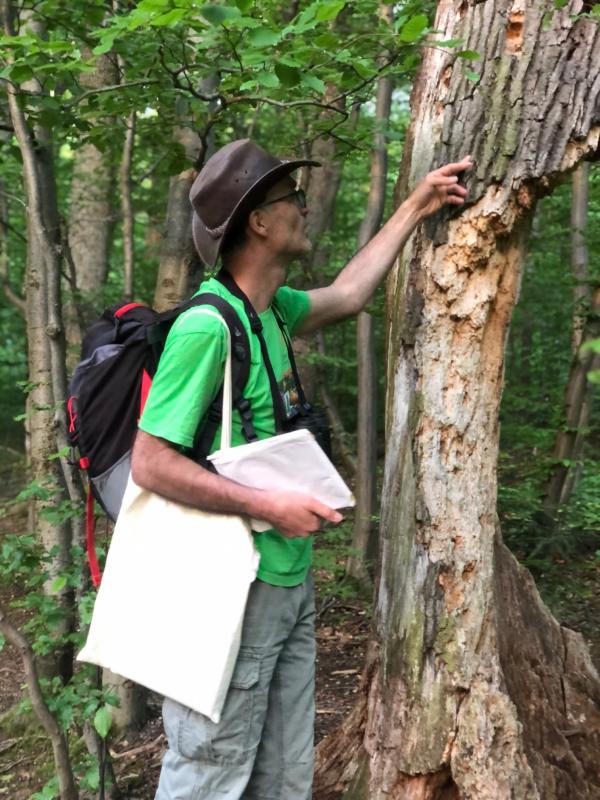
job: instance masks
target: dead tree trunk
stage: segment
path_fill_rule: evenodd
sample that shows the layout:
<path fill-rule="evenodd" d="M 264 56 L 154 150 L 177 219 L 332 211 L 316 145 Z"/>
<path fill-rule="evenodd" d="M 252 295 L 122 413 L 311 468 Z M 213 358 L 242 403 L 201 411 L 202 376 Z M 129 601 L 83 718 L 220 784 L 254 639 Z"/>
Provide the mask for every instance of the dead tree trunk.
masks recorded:
<path fill-rule="evenodd" d="M 358 397 L 357 422 L 357 470 L 359 477 L 355 489 L 356 503 L 352 542 L 352 553 L 348 559 L 347 574 L 369 584 L 377 556 L 377 526 L 374 520 L 377 503 L 377 379 L 378 371 L 375 359 L 375 345 L 374 322 L 372 315 L 364 311 L 357 316 L 357 375 Z M 387 147 L 385 130 L 390 114 L 393 84 L 391 77 L 381 77 L 377 84 L 376 115 L 377 126 L 371 162 L 370 188 L 365 215 L 358 235 L 358 247 L 362 248 L 378 231 L 384 211 L 387 173 Z M 391 25 L 394 7 L 384 3 L 380 9 L 380 16 Z"/>
<path fill-rule="evenodd" d="M 600 364 L 600 357 L 591 350 L 580 352 L 580 345 L 598 336 L 598 316 L 600 312 L 600 288 L 591 295 L 588 272 L 588 253 L 586 241 L 588 198 L 589 165 L 584 163 L 573 173 L 573 195 L 571 221 L 572 231 L 572 269 L 575 281 L 572 339 L 573 357 L 568 376 L 564 402 L 564 425 L 557 433 L 554 448 L 554 464 L 547 485 L 543 505 L 552 525 L 556 527 L 560 525 L 559 509 L 569 500 L 581 473 L 583 453 L 595 386 L 588 379 L 588 374 Z"/>
<path fill-rule="evenodd" d="M 461 38 L 464 47 L 482 54 L 475 86 L 452 57 L 436 49 L 426 49 L 412 98 L 413 118 L 403 162 L 402 196 L 427 170 L 471 152 L 478 166 L 470 184 L 470 208 L 438 215 L 413 235 L 389 283 L 387 446 L 381 518 L 381 563 L 373 634 L 362 692 L 350 720 L 320 748 L 315 797 L 401 800 L 591 800 L 600 796 L 600 681 L 580 636 L 559 626 L 541 602 L 531 579 L 501 543 L 496 514 L 496 470 L 499 408 L 507 330 L 519 287 L 526 238 L 537 195 L 549 191 L 557 178 L 598 149 L 600 138 L 600 36 L 595 21 L 575 18 L 583 3 L 571 2 L 561 12 L 542 2 L 441 0 L 433 27 L 443 40 Z"/>

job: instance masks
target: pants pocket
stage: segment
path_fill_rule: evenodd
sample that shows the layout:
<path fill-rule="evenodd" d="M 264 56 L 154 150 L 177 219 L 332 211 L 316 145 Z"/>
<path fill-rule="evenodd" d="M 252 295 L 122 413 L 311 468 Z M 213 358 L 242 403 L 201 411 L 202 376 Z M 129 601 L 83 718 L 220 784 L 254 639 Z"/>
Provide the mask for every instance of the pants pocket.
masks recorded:
<path fill-rule="evenodd" d="M 251 742 L 253 712 L 256 694 L 259 690 L 260 660 L 254 648 L 241 647 L 219 723 L 215 723 L 205 716 L 186 708 L 178 724 L 177 747 L 180 754 L 186 758 L 214 763 L 240 764 L 247 760 L 250 752 L 259 742 Z"/>

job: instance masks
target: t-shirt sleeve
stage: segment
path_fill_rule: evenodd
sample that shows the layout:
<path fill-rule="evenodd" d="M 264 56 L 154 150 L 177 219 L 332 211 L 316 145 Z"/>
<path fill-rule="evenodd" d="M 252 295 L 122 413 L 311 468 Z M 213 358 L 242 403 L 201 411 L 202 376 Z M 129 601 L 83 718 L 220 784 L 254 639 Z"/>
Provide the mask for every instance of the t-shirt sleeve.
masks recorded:
<path fill-rule="evenodd" d="M 221 321 L 212 314 L 205 313 L 200 306 L 182 314 L 175 322 L 170 332 L 153 381 L 139 425 L 145 432 L 188 448 L 193 446 L 197 431 L 222 383 L 227 352 L 227 334 Z"/>
<path fill-rule="evenodd" d="M 283 286 L 277 290 L 275 297 L 277 306 L 281 313 L 288 328 L 290 335 L 293 336 L 310 311 L 310 300 L 307 291 L 296 290 L 287 286 Z"/>

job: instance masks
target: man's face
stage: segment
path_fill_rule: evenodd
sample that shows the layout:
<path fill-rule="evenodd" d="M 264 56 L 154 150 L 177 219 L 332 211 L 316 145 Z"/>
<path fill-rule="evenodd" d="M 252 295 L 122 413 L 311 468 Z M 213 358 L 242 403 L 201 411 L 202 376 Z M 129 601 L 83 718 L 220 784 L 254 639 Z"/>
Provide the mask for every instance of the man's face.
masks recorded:
<path fill-rule="evenodd" d="M 266 215 L 265 220 L 268 227 L 268 243 L 278 254 L 294 257 L 304 255 L 312 250 L 312 244 L 306 233 L 307 221 L 307 209 L 300 208 L 292 195 L 296 187 L 295 183 L 291 178 L 286 177 L 273 186 L 268 192 L 261 208 L 261 213 Z"/>

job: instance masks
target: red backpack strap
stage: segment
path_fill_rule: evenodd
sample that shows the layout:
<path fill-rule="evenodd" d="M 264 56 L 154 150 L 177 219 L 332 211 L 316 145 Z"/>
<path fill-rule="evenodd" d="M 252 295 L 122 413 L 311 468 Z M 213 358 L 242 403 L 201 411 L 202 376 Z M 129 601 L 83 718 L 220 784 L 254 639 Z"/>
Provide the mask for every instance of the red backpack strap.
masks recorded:
<path fill-rule="evenodd" d="M 99 586 L 101 582 L 101 573 L 98 562 L 95 547 L 95 531 L 94 508 L 94 500 L 90 484 L 88 487 L 88 491 L 86 503 L 86 522 L 85 526 L 86 532 L 86 547 L 88 560 L 92 582 L 95 587 Z"/>

